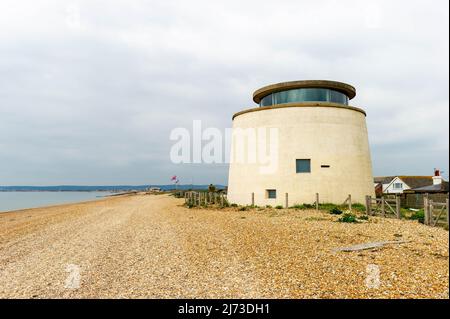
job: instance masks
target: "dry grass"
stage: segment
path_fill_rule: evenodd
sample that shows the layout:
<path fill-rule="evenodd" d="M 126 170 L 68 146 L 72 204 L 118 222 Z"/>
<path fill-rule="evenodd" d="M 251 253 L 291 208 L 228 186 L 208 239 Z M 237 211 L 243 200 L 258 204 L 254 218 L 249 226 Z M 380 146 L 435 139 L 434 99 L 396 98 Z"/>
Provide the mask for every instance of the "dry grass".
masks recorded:
<path fill-rule="evenodd" d="M 188 209 L 181 206 L 184 201 L 167 196 L 137 195 L 113 198 L 92 202 L 0 214 L 0 297 L 125 298 L 178 298 L 182 297 L 229 298 L 448 298 L 449 278 L 448 232 L 442 229 L 428 227 L 416 222 L 371 217 L 368 222 L 349 224 L 336 222 L 338 217 L 324 212 L 269 209 L 251 209 L 243 212 L 234 207 L 220 210 L 200 209 Z M 404 239 L 406 244 L 387 246 L 380 249 L 355 252 L 332 252 L 335 248 L 373 241 L 386 241 Z M 77 289 L 64 289 L 67 263 L 81 266 L 81 287 Z M 368 288 L 365 283 L 366 267 L 371 264 L 379 266 L 381 283 L 378 289 Z"/>

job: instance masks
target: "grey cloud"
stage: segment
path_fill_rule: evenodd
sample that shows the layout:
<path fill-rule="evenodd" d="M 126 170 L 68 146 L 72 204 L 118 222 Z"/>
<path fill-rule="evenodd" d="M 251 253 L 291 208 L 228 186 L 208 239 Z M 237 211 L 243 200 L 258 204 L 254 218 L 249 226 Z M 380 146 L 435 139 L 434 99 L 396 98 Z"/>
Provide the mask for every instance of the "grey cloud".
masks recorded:
<path fill-rule="evenodd" d="M 204 127 L 213 126 L 221 129 L 231 127 L 231 114 L 254 105 L 250 94 L 260 86 L 285 80 L 326 78 L 348 82 L 357 88 L 357 96 L 352 104 L 366 108 L 375 174 L 429 174 L 435 166 L 448 170 L 448 1 L 434 1 L 432 5 L 424 1 L 347 1 L 343 7 L 342 1 L 288 1 L 284 2 L 234 1 L 106 1 L 102 2 L 82 1 L 1 1 L 0 10 L 0 184 L 119 184 L 166 183 L 172 174 L 178 174 L 187 184 L 194 175 L 196 183 L 227 183 L 227 165 L 176 165 L 169 162 L 170 132 L 175 127 L 191 127 L 193 119 L 202 119 Z M 79 11 L 79 25 L 67 23 L 74 8 Z"/>

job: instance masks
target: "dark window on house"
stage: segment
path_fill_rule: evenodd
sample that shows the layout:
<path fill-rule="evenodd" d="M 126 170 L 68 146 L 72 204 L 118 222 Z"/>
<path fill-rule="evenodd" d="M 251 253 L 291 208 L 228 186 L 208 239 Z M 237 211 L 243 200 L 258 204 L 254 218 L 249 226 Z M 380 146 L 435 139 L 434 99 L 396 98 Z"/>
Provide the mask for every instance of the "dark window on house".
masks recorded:
<path fill-rule="evenodd" d="M 395 183 L 393 184 L 394 188 L 395 189 L 403 189 L 403 184 L 401 183 Z"/>
<path fill-rule="evenodd" d="M 311 172 L 311 168 L 310 159 L 296 159 L 296 173 L 309 173 Z"/>
<path fill-rule="evenodd" d="M 267 198 L 272 199 L 276 199 L 276 190 L 273 189 L 269 189 L 265 192 L 267 192 Z"/>

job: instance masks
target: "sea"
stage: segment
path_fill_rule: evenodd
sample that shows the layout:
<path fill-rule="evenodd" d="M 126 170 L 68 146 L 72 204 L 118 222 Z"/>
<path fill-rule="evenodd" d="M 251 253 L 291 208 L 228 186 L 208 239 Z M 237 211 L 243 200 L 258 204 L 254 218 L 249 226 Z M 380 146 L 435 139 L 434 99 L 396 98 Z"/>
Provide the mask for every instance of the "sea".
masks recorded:
<path fill-rule="evenodd" d="M 103 192 L 97 191 L 86 191 L 82 192 L 76 191 L 33 191 L 29 192 L 23 191 L 13 191 L 1 192 L 0 190 L 0 213 L 8 211 L 18 210 L 30 208 L 34 208 L 54 205 L 72 203 L 97 200 L 112 194 L 111 192 L 107 191 Z"/>

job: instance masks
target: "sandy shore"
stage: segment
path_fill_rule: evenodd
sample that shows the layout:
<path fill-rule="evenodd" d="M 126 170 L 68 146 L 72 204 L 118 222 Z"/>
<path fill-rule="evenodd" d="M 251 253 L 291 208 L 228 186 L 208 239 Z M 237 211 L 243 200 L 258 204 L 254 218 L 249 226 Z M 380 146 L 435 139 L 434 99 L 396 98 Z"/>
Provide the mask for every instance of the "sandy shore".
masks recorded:
<path fill-rule="evenodd" d="M 311 211 L 280 210 L 270 209 L 252 211 L 192 209 L 181 207 L 183 201 L 166 195 L 136 195 L 103 199 L 98 201 L 5 213 L 0 214 L 0 297 L 67 298 L 177 298 L 181 297 L 234 298 L 448 298 L 449 276 L 448 232 L 442 229 L 428 227 L 415 222 L 373 218 L 368 223 L 354 224 L 337 223 L 335 216 Z M 360 252 L 333 252 L 334 248 L 375 241 L 400 239 L 408 242 Z M 80 287 L 66 288 L 68 277 L 79 280 Z M 374 270 L 379 269 L 380 281 L 373 280 Z M 81 270 L 78 278 L 76 269 Z"/>

